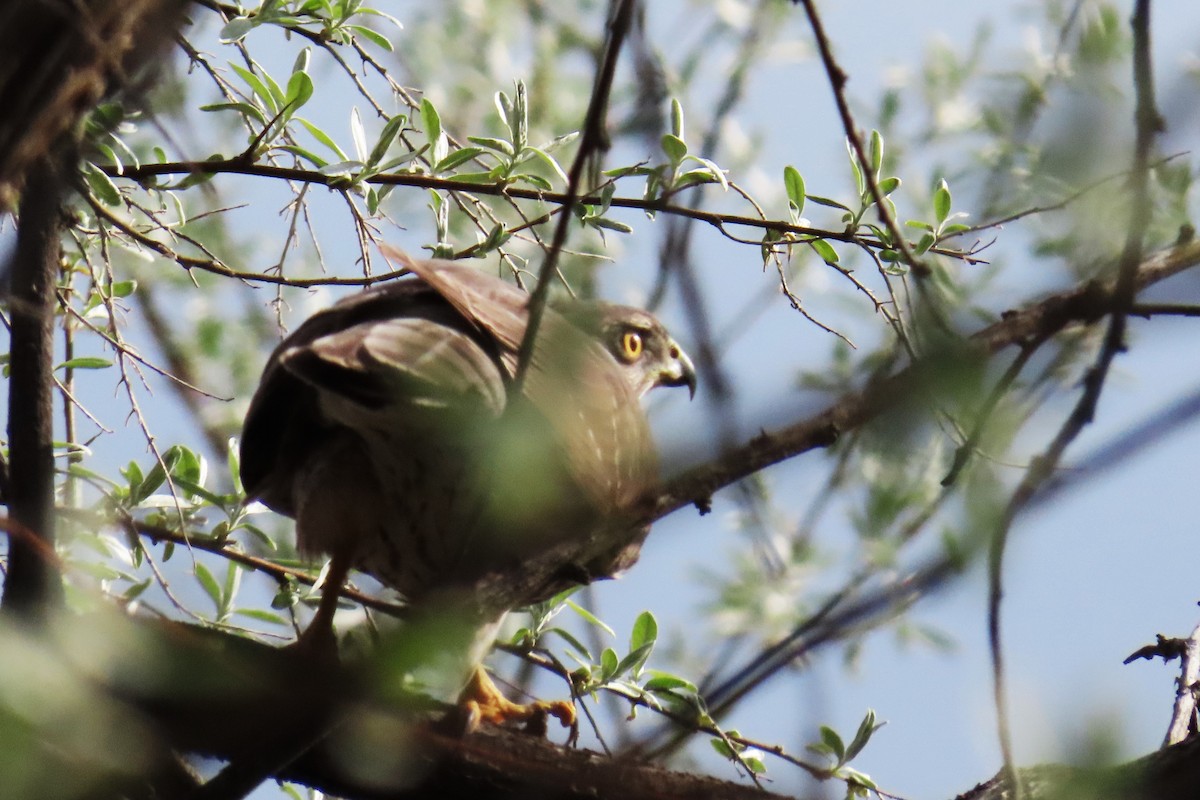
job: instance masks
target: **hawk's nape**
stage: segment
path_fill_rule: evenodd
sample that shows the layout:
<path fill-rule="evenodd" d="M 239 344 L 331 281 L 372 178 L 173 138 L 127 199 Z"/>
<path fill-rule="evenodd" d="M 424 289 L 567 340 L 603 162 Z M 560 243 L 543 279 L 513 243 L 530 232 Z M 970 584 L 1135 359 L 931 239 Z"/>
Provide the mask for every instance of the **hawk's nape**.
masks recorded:
<path fill-rule="evenodd" d="M 295 519 L 301 551 L 332 555 L 326 592 L 308 633 L 329 638 L 336 594 L 349 568 L 361 570 L 401 593 L 416 609 L 445 606 L 483 627 L 510 609 L 545 599 L 573 584 L 611 575 L 635 561 L 646 529 L 635 522 L 635 506 L 657 483 L 657 459 L 639 396 L 657 385 L 696 387 L 692 362 L 653 316 L 638 309 L 601 303 L 577 303 L 563 309 L 546 308 L 524 379 L 516 384 L 518 351 L 527 326 L 527 294 L 473 267 L 445 261 L 417 261 L 386 250 L 409 267 L 415 276 L 368 289 L 312 316 L 275 348 L 248 412 L 241 447 L 242 481 L 248 495 Z"/>

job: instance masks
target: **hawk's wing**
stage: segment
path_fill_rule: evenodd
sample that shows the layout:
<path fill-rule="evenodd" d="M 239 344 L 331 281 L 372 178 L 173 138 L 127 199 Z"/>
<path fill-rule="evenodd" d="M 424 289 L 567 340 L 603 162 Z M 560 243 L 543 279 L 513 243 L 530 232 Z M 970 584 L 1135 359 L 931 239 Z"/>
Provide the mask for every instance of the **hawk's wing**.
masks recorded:
<path fill-rule="evenodd" d="M 449 409 L 496 418 L 506 406 L 506 389 L 493 341 L 470 324 L 436 292 L 418 280 L 403 280 L 376 287 L 348 298 L 314 315 L 280 343 L 269 359 L 260 385 L 247 414 L 241 446 L 241 478 L 248 495 L 287 515 L 294 515 L 293 483 L 296 473 L 328 439 L 335 424 L 360 430 L 387 420 L 403 425 L 407 409 Z"/>
<path fill-rule="evenodd" d="M 634 388 L 630 386 L 611 354 L 594 338 L 581 330 L 552 308 L 545 309 L 523 390 L 533 405 L 548 419 L 567 452 L 567 459 L 577 483 L 594 504 L 606 511 L 626 508 L 657 480 L 657 461 L 648 423 Z M 414 259 L 384 244 L 381 248 L 388 257 L 402 263 L 443 296 L 460 313 L 496 338 L 500 358 L 510 378 L 515 374 L 519 347 L 526 330 L 528 294 L 475 268 L 453 262 Z"/>

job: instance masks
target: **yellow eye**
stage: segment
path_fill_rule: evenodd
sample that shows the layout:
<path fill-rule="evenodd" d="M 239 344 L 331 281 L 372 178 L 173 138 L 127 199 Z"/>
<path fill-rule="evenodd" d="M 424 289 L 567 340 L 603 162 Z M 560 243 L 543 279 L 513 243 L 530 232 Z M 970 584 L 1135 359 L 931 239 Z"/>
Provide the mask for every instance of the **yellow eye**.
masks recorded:
<path fill-rule="evenodd" d="M 621 342 L 622 348 L 622 355 L 624 359 L 630 362 L 634 361 L 642 355 L 643 349 L 643 341 L 642 336 L 639 332 L 633 331 L 628 331 L 623 334 Z"/>

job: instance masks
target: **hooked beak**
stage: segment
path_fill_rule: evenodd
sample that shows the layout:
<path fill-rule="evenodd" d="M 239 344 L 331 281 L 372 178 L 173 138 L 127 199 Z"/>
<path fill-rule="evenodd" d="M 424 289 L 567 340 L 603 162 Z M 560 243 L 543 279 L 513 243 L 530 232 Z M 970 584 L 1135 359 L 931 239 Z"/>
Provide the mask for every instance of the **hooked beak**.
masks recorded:
<path fill-rule="evenodd" d="M 671 340 L 669 344 L 669 352 L 671 356 L 671 364 L 661 374 L 659 385 L 676 387 L 681 386 L 687 386 L 689 390 L 689 398 L 693 400 L 697 387 L 697 376 L 693 363 L 688 355 L 678 344 Z"/>

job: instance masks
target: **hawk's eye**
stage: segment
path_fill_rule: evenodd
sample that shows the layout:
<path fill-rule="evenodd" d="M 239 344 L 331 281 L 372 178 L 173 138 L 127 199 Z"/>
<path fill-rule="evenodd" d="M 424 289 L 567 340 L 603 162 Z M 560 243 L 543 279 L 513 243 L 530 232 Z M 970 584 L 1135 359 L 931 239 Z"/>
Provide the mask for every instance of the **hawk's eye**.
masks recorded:
<path fill-rule="evenodd" d="M 621 341 L 621 354 L 624 359 L 629 362 L 635 361 L 642 355 L 643 349 L 643 341 L 641 333 L 634 331 L 628 331 L 623 334 Z"/>

